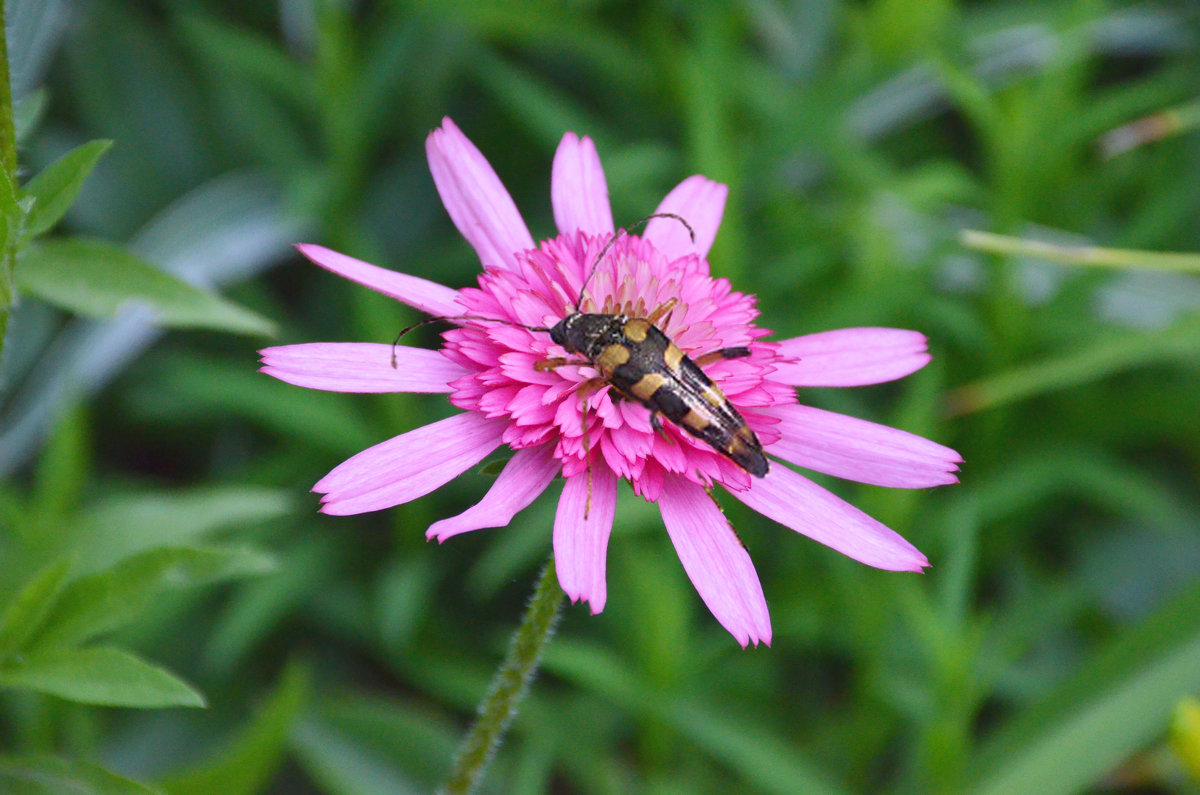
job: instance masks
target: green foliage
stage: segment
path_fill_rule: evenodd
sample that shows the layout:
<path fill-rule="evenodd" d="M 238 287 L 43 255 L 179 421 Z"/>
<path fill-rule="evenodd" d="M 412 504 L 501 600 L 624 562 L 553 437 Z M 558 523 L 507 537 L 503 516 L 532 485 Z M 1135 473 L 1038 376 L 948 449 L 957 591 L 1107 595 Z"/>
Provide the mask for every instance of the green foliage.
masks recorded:
<path fill-rule="evenodd" d="M 14 795 L 61 795 L 66 792 L 81 795 L 157 795 L 159 791 L 112 773 L 94 764 L 42 755 L 23 755 L 19 756 L 0 756 L 0 781 L 4 792 Z"/>
<path fill-rule="evenodd" d="M 273 559 L 250 549 L 158 547 L 132 556 L 100 572 L 79 578 L 63 591 L 45 622 L 47 628 L 37 634 L 35 644 L 41 647 L 67 646 L 84 642 L 132 622 L 146 609 L 162 589 L 183 584 L 195 585 L 262 574 L 273 570 Z"/>
<path fill-rule="evenodd" d="M 745 3 L 142 3 L 108 0 L 77 6 L 21 0 L 6 5 L 21 169 L 0 179 L 0 233 L 17 292 L 0 380 L 0 792 L 424 793 L 443 780 L 549 549 L 557 485 L 507 527 L 427 545 L 424 529 L 476 501 L 495 479 L 487 465 L 406 506 L 363 517 L 322 517 L 306 489 L 360 449 L 454 412 L 441 395 L 345 395 L 300 389 L 255 373 L 252 333 L 284 341 L 389 341 L 419 314 L 301 262 L 287 244 L 307 240 L 454 287 L 474 284 L 479 265 L 442 210 L 425 163 L 424 136 L 448 114 L 494 164 L 537 240 L 552 234 L 548 166 L 566 129 L 593 136 L 601 155 L 618 224 L 642 218 L 679 179 L 702 172 L 731 186 L 711 262 L 715 273 L 752 294 L 776 339 L 847 325 L 912 327 L 928 334 L 935 363 L 897 384 L 859 390 L 804 390 L 802 401 L 920 433 L 957 448 L 966 459 L 960 486 L 917 492 L 822 482 L 914 541 L 934 564 L 924 577 L 869 570 L 761 519 L 730 499 L 725 506 L 761 573 L 774 624 L 773 647 L 741 651 L 703 609 L 666 538 L 654 506 L 622 492 L 608 558 L 609 604 L 599 617 L 571 606 L 482 792 L 1197 792 L 1172 715 L 1200 693 L 1200 427 L 1197 423 L 1200 211 L 1195 18 L 1182 4 L 764 0 Z M 986 247 L 963 246 L 964 228 L 997 234 Z M 436 345 L 436 329 L 417 329 L 405 342 Z"/>
<path fill-rule="evenodd" d="M 24 649 L 29 639 L 42 628 L 47 615 L 57 602 L 70 568 L 70 560 L 59 560 L 47 566 L 33 577 L 19 592 L 11 596 L 0 622 L 0 657 L 11 657 Z"/>
<path fill-rule="evenodd" d="M 1101 654 L 1050 699 L 1029 711 L 986 746 L 980 756 L 980 772 L 991 770 L 972 791 L 993 794 L 1028 791 L 1071 793 L 1081 790 L 1161 735 L 1183 693 L 1188 692 L 1200 677 L 1200 584 L 1194 584 L 1186 593 L 1143 621 L 1139 627 Z"/>
<path fill-rule="evenodd" d="M 17 263 L 16 282 L 20 289 L 65 310 L 92 317 L 110 317 L 129 302 L 143 302 L 150 307 L 157 323 L 180 328 L 200 327 L 239 333 L 269 335 L 275 331 L 273 325 L 260 315 L 242 308 L 216 295 L 194 287 L 151 266 L 122 247 L 101 241 L 76 239 L 44 242 L 32 245 L 23 251 Z"/>
<path fill-rule="evenodd" d="M 29 198 L 31 202 L 25 221 L 25 234 L 31 237 L 37 237 L 50 230 L 66 213 L 77 197 L 84 181 L 111 146 L 112 141 L 94 141 L 75 149 L 47 167 L 27 183 L 21 190 L 21 198 Z"/>
<path fill-rule="evenodd" d="M 294 664 L 283 672 L 277 685 L 253 718 L 223 755 L 192 770 L 174 773 L 163 784 L 163 790 L 172 795 L 205 795 L 218 792 L 228 795 L 259 792 L 283 760 L 293 725 L 303 712 L 312 687 L 311 674 L 303 667 Z"/>
<path fill-rule="evenodd" d="M 24 653 L 0 666 L 0 687 L 27 689 L 86 704 L 149 708 L 180 706 L 204 707 L 204 700 L 199 694 L 176 677 L 128 652 L 109 647 L 97 646 L 82 649 L 64 648 L 35 649 Z"/>

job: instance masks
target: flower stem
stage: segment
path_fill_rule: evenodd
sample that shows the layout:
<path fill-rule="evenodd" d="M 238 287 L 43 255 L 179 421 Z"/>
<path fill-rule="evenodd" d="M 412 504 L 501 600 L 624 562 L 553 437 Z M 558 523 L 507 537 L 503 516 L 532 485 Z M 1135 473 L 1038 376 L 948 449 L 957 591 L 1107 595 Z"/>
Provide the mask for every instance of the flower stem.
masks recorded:
<path fill-rule="evenodd" d="M 3 176 L 0 188 L 15 193 L 17 182 L 17 152 L 7 48 L 4 0 L 0 0 L 0 170 Z M 15 236 L 5 223 L 4 234 L 0 234 L 0 324 L 0 361 L 2 361 L 9 317 L 15 298 L 13 275 L 15 264 Z"/>
<path fill-rule="evenodd" d="M 537 670 L 543 649 L 553 633 L 564 603 L 564 594 L 558 580 L 552 556 L 544 568 L 520 626 L 512 639 L 507 657 L 498 670 L 484 699 L 480 705 L 476 721 L 460 746 L 452 772 L 442 791 L 454 795 L 472 792 L 481 780 L 519 705 L 527 693 L 529 685 Z"/>

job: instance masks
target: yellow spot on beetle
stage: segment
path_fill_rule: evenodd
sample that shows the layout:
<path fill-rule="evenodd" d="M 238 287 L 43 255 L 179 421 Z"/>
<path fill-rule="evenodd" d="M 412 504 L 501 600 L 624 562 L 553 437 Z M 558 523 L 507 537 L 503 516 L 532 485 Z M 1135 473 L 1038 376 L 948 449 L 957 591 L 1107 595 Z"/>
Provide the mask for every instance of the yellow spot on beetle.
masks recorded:
<path fill-rule="evenodd" d="M 628 347 L 620 344 L 610 344 L 596 357 L 595 364 L 606 377 L 610 377 L 617 367 L 629 361 L 631 353 Z"/>
<path fill-rule="evenodd" d="M 649 401 L 654 394 L 666 383 L 666 378 L 658 373 L 647 373 L 631 386 L 630 390 L 636 398 L 642 401 Z"/>
<path fill-rule="evenodd" d="M 650 326 L 650 323 L 644 319 L 634 319 L 629 321 L 624 325 L 623 330 L 624 335 L 630 340 L 636 343 L 642 343 L 647 339 Z"/>
<path fill-rule="evenodd" d="M 673 371 L 678 371 L 681 365 L 684 355 L 682 351 L 673 343 L 668 343 L 663 355 L 664 361 L 668 368 Z"/>

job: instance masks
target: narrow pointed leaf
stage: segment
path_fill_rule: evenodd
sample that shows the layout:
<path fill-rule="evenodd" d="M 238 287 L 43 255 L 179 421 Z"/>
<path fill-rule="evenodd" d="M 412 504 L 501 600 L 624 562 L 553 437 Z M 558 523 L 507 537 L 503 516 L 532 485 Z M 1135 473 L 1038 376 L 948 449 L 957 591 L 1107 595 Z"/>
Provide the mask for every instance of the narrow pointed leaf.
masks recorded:
<path fill-rule="evenodd" d="M 981 775 L 971 792 L 988 795 L 1013 792 L 1074 793 L 1100 786 L 1105 775 L 1164 733 L 1182 694 L 1192 692 L 1200 680 L 1200 586 L 1194 586 L 1123 637 L 1048 698 L 1011 723 L 982 749 L 975 767 Z"/>
<path fill-rule="evenodd" d="M 311 694 L 312 676 L 306 669 L 294 664 L 289 666 L 279 683 L 253 719 L 227 751 L 197 768 L 173 775 L 164 783 L 165 789 L 173 795 L 207 795 L 212 792 L 227 795 L 249 795 L 266 790 L 268 781 L 282 761 L 288 746 L 288 739 L 295 724 Z"/>
<path fill-rule="evenodd" d="M 374 749 L 356 741 L 323 722 L 314 719 L 303 722 L 293 734 L 292 749 L 297 763 L 308 777 L 326 792 L 366 795 L 408 795 L 428 791 L 428 787 L 421 787 L 391 760 L 384 757 Z"/>
<path fill-rule="evenodd" d="M 289 495 L 276 489 L 242 486 L 218 486 L 173 491 L 141 492 L 110 496 L 90 506 L 77 517 L 78 542 L 76 546 L 81 574 L 99 572 L 126 558 L 159 548 L 201 546 L 215 535 L 227 529 L 276 519 L 292 509 L 293 502 Z"/>
<path fill-rule="evenodd" d="M 33 690 L 80 703 L 123 707 L 156 708 L 181 706 L 200 707 L 205 705 L 203 697 L 188 685 L 162 668 L 151 664 L 128 652 L 110 647 L 97 647 L 84 649 L 56 649 L 25 655 L 18 661 L 9 661 L 0 667 L 0 687 Z"/>
<path fill-rule="evenodd" d="M 43 116 L 47 103 L 47 93 L 45 89 L 39 88 L 15 100 L 13 104 L 13 116 L 16 139 L 19 145 L 24 145 L 28 139 L 29 135 L 37 128 Z"/>
<path fill-rule="evenodd" d="M 20 755 L 16 756 L 0 756 L 0 791 L 9 795 L 62 795 L 67 792 L 73 795 L 159 795 L 160 791 L 113 773 L 97 765 L 88 762 L 45 755 Z"/>
<path fill-rule="evenodd" d="M 62 591 L 71 563 L 64 559 L 52 563 L 41 570 L 9 601 L 0 620 L 0 659 L 22 649 L 28 639 L 42 627 L 48 614 Z"/>
<path fill-rule="evenodd" d="M 65 590 L 45 624 L 45 628 L 32 644 L 40 648 L 75 645 L 134 621 L 159 593 L 169 588 L 186 587 L 216 580 L 242 577 L 269 571 L 274 562 L 262 553 L 244 549 L 160 548 L 132 557 L 107 570 L 78 580 Z"/>
<path fill-rule="evenodd" d="M 21 197 L 34 199 L 26 220 L 26 234 L 31 237 L 39 236 L 50 229 L 63 217 L 77 197 L 84 181 L 112 145 L 112 140 L 96 140 L 83 145 L 69 152 L 30 180 L 21 191 Z"/>
<path fill-rule="evenodd" d="M 198 327 L 245 334 L 271 335 L 275 328 L 270 321 L 215 294 L 195 287 L 157 269 L 118 244 L 95 240 L 70 239 L 50 241 L 28 246 L 19 256 L 16 271 L 16 283 L 21 290 L 67 311 L 98 318 L 112 317 L 123 307 L 133 302 L 148 306 L 157 324 L 174 327 Z"/>

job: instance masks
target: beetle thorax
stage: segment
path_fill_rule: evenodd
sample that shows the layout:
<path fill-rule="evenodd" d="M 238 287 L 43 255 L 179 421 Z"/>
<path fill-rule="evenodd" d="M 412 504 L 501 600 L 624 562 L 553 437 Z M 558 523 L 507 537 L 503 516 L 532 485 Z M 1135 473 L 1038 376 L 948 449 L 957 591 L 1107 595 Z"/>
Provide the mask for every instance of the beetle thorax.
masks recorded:
<path fill-rule="evenodd" d="M 622 337 L 622 329 L 629 318 L 623 315 L 572 313 L 564 318 L 549 331 L 551 339 L 556 343 L 561 345 L 569 352 L 592 358 L 611 343 L 620 341 Z"/>

